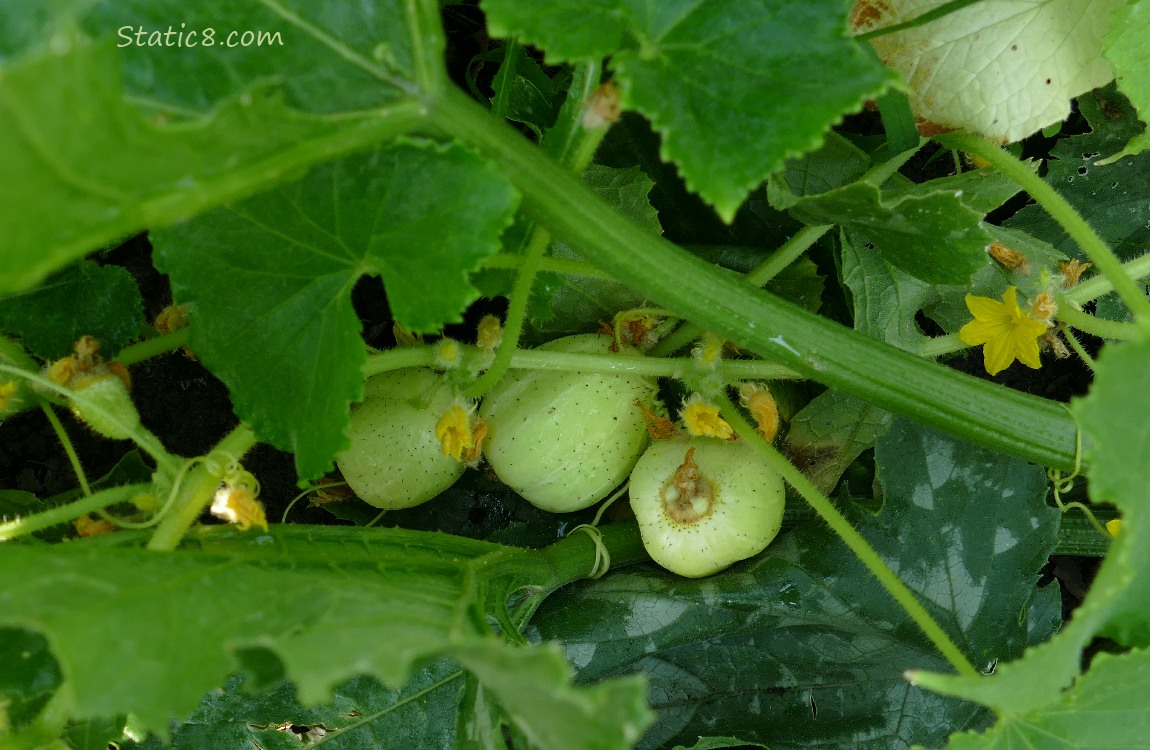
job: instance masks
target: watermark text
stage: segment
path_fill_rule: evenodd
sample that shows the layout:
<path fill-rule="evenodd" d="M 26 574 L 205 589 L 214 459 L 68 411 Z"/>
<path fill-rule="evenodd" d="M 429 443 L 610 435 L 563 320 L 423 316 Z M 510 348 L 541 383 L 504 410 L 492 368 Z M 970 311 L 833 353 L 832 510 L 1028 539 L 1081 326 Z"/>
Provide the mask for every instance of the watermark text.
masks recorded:
<path fill-rule="evenodd" d="M 136 46 L 141 47 L 243 47 L 284 46 L 280 31 L 245 30 L 217 31 L 214 27 L 188 28 L 186 23 L 181 23 L 178 29 L 170 26 L 165 30 L 148 29 L 142 26 L 122 26 L 116 31 L 119 38 L 118 47 Z"/>

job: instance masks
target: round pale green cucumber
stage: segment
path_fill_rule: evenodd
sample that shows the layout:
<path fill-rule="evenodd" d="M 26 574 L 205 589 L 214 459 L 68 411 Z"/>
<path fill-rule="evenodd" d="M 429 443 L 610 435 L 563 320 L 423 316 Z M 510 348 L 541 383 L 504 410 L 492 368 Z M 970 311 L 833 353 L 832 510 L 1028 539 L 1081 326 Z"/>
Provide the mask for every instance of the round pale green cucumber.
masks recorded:
<path fill-rule="evenodd" d="M 655 442 L 643 455 L 633 470 L 629 486 L 630 502 L 639 524 L 644 547 L 653 560 L 666 569 L 683 576 L 695 578 L 710 575 L 764 550 L 779 532 L 784 508 L 784 485 L 780 476 L 765 464 L 750 445 L 711 438 L 694 439 Z"/>
<path fill-rule="evenodd" d="M 655 394 L 655 383 L 647 377 L 607 374 L 534 370 L 510 372 L 485 398 L 479 412 L 489 428 L 483 452 L 498 478 L 534 505 L 550 512 L 568 512 L 583 509 L 601 500 L 624 481 L 649 441 L 641 410 L 634 405 L 637 400 L 649 407 Z M 641 355 L 629 347 L 617 353 L 610 353 L 612 338 L 594 333 L 561 338 L 539 347 L 542 351 L 596 354 L 624 357 Z"/>
<path fill-rule="evenodd" d="M 464 473 L 465 465 L 444 453 L 435 432 L 437 419 L 456 402 L 451 391 L 431 369 L 411 368 L 382 373 L 370 379 L 365 385 L 366 399 L 352 408 L 349 429 L 350 447 L 338 456 L 337 463 L 350 487 L 365 502 L 382 509 L 408 508 L 430 500 L 451 486 Z"/>

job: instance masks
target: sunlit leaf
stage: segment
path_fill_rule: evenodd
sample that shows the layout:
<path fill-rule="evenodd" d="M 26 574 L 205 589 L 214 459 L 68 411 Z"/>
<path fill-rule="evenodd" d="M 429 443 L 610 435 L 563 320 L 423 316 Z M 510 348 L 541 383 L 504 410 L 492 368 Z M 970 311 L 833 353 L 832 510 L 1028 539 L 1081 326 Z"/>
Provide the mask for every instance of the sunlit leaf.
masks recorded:
<path fill-rule="evenodd" d="M 958 129 L 977 132 L 999 142 L 1015 142 L 1069 115 L 1071 99 L 1107 82 L 1114 76 L 1109 63 L 1101 54 L 1113 11 L 1125 4 L 1125 0 L 1054 0 L 1038 3 L 1027 0 L 997 0 L 992 3 L 973 3 L 927 23 L 875 37 L 872 42 L 884 62 L 900 72 L 910 89 L 911 102 L 921 133 L 930 134 Z M 904 22 L 945 4 L 946 0 L 857 0 L 851 21 L 857 32 L 869 32 Z"/>

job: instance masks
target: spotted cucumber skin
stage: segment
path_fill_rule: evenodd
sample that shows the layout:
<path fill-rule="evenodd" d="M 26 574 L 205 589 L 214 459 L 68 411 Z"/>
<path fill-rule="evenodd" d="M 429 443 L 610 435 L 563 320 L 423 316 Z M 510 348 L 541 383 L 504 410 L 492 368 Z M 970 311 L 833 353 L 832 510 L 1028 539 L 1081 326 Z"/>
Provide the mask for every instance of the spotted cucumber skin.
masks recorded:
<path fill-rule="evenodd" d="M 641 411 L 635 405 L 636 399 L 649 407 L 655 394 L 655 382 L 648 377 L 535 370 L 509 373 L 485 398 L 479 413 L 489 427 L 484 453 L 497 477 L 537 507 L 552 512 L 569 512 L 585 508 L 603 499 L 626 478 L 649 441 Z M 540 350 L 573 353 L 610 354 L 611 337 L 594 334 L 565 337 L 541 346 Z M 640 356 L 635 349 L 624 349 L 613 356 Z"/>
<path fill-rule="evenodd" d="M 632 473 L 629 488 L 630 502 L 637 519 L 645 549 L 655 562 L 678 575 L 695 578 L 712 574 L 764 550 L 777 534 L 783 517 L 785 490 L 782 478 L 764 463 L 756 451 L 748 444 L 711 438 L 694 438 L 690 440 L 659 441 L 649 447 L 637 463 Z M 700 472 L 712 482 L 716 492 L 712 513 L 693 523 L 680 523 L 669 518 L 663 507 L 663 489 L 684 460 L 691 447 L 695 449 L 693 456 Z"/>
<path fill-rule="evenodd" d="M 365 502 L 382 509 L 408 508 L 430 500 L 451 486 L 464 473 L 465 465 L 444 454 L 435 433 L 437 419 L 455 402 L 451 391 L 432 370 L 425 368 L 411 368 L 383 373 L 370 379 L 365 386 L 366 400 L 352 408 L 349 431 L 350 446 L 338 456 L 337 463 L 350 487 Z"/>

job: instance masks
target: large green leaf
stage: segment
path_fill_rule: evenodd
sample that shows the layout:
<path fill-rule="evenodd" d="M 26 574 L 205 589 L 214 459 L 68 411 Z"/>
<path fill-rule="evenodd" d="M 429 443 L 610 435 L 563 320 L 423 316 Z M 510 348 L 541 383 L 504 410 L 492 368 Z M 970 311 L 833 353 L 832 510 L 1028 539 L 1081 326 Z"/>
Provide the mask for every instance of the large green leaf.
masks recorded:
<path fill-rule="evenodd" d="M 829 127 L 889 86 L 894 76 L 875 61 L 865 48 L 845 35 L 849 2 L 837 0 L 767 2 L 681 0 L 653 4 L 632 0 L 597 0 L 593 3 L 574 3 L 569 0 L 524 3 L 513 0 L 483 0 L 492 34 L 517 37 L 543 47 L 550 59 L 569 60 L 610 57 L 625 107 L 644 113 L 663 136 L 663 156 L 677 164 L 688 186 L 709 202 L 729 222 L 748 193 L 789 158 L 817 148 Z"/>
<path fill-rule="evenodd" d="M 977 132 L 999 142 L 1017 141 L 1069 115 L 1071 99 L 1112 79 L 1111 66 L 1102 55 L 1104 38 L 1110 26 L 1111 14 L 1127 0 L 1054 0 L 1038 3 L 1027 0 L 997 0 L 992 3 L 970 3 L 942 17 L 874 38 L 873 45 L 885 62 L 900 72 L 910 89 L 911 103 L 921 131 L 928 133 L 959 129 Z M 945 0 L 863 0 L 857 3 L 851 22 L 859 32 L 872 31 L 902 23 L 947 4 Z"/>
<path fill-rule="evenodd" d="M 947 747 L 951 750 L 1008 750 L 1012 748 L 1138 748 L 1145 747 L 1150 723 L 1150 704 L 1146 699 L 1150 686 L 1150 652 L 1142 650 L 1120 655 L 1099 654 L 1088 672 L 1051 707 L 1026 714 L 1008 716 L 985 734 L 963 734 L 952 737 Z"/>
<path fill-rule="evenodd" d="M 535 619 L 541 636 L 562 640 L 583 681 L 638 671 L 651 679 L 650 700 L 661 717 L 638 747 L 651 748 L 674 742 L 690 745 L 699 735 L 732 735 L 778 748 L 803 747 L 886 748 L 912 742 L 940 744 L 951 731 L 984 725 L 989 716 L 974 706 L 935 697 L 903 679 L 903 670 L 916 665 L 942 667 L 942 660 L 853 555 L 821 525 L 812 522 L 780 536 L 763 555 L 711 578 L 691 581 L 652 569 L 626 571 L 552 595 Z M 1046 483 L 1042 470 L 898 421 L 879 442 L 875 454 L 885 499 L 878 515 L 852 507 L 853 521 L 980 667 L 1021 652 L 1026 643 L 1048 637 L 1058 621 L 1051 622 L 1048 597 L 1036 593 L 1037 572 L 1057 539 L 1058 514 L 1045 506 Z M 1029 611 L 1041 614 L 1029 628 Z"/>
<path fill-rule="evenodd" d="M 1097 164 L 1098 158 L 1118 152 L 1142 127 L 1126 99 L 1110 86 L 1078 99 L 1079 108 L 1092 128 L 1091 132 L 1064 139 L 1055 144 L 1045 180 L 1067 200 L 1122 259 L 1127 260 L 1142 254 L 1150 243 L 1150 202 L 1146 197 L 1150 192 L 1150 154 L 1143 153 L 1111 164 Z M 1006 223 L 1053 245 L 1066 256 L 1083 258 L 1076 244 L 1042 208 L 1032 205 L 1024 208 Z"/>
<path fill-rule="evenodd" d="M 1137 110 L 1142 121 L 1150 120 L 1150 78 L 1146 74 L 1146 62 L 1150 57 L 1150 2 L 1146 0 L 1134 0 L 1115 12 L 1110 29 L 1105 40 L 1105 55 L 1113 66 L 1118 87 L 1126 95 Z M 1114 160 L 1140 153 L 1150 147 L 1150 131 L 1145 130 L 1133 137 L 1124 149 L 1107 160 Z"/>
<path fill-rule="evenodd" d="M 1089 396 L 1073 405 L 1087 447 L 1087 471 L 1092 499 L 1114 502 L 1123 513 L 1123 527 L 1092 583 L 1089 593 L 1067 626 L 1048 643 L 1029 650 L 1021 660 L 1000 666 L 992 680 L 925 674 L 918 676 L 919 682 L 935 690 L 984 703 L 1003 713 L 1025 715 L 1055 704 L 1080 671 L 1083 649 L 1099 632 L 1129 645 L 1145 646 L 1150 636 L 1147 573 L 1150 569 L 1150 524 L 1146 522 L 1145 451 L 1150 439 L 1150 430 L 1144 417 L 1149 407 L 1146 362 L 1150 354 L 1150 342 L 1142 341 L 1106 348 L 1097 360 L 1096 380 Z"/>
<path fill-rule="evenodd" d="M 350 295 L 354 282 L 365 273 L 383 275 L 394 317 L 412 329 L 429 332 L 454 319 L 478 296 L 466 275 L 499 247 L 498 235 L 510 221 L 518 197 L 497 171 L 463 148 L 404 143 L 317 167 L 302 180 L 153 235 L 157 267 L 171 275 L 176 300 L 192 303 L 192 349 L 229 387 L 238 414 L 256 430 L 261 439 L 295 453 L 300 476 L 308 479 L 327 471 L 336 452 L 344 447 L 349 403 L 363 398 L 361 368 L 366 356 Z"/>
<path fill-rule="evenodd" d="M 100 266 L 85 262 L 54 277 L 36 290 L 0 300 L 0 330 L 20 336 L 28 350 L 45 361 L 55 360 L 72 352 L 74 343 L 82 336 L 91 334 L 101 342 L 103 356 L 110 357 L 139 337 L 144 320 L 142 299 L 136 283 L 126 269 L 118 266 Z"/>
<path fill-rule="evenodd" d="M 5 252 L 0 255 L 0 294 L 29 288 L 52 272 L 93 249 L 148 227 L 160 227 L 276 184 L 300 168 L 387 138 L 410 127 L 419 115 L 399 96 L 411 94 L 441 63 L 439 29 L 427 27 L 422 9 L 407 13 L 399 0 L 356 6 L 321 6 L 299 3 L 156 2 L 133 1 L 56 3 L 43 16 L 19 2 L 0 6 L 0 60 L 0 223 L 5 229 Z M 178 36 L 168 37 L 172 46 L 137 46 L 115 33 L 124 26 L 180 33 L 182 23 L 190 29 L 215 29 L 219 36 L 216 46 L 176 47 Z M 252 30 L 282 33 L 283 45 L 227 47 L 227 34 Z"/>
<path fill-rule="evenodd" d="M 1107 561 L 1108 565 L 1125 566 L 1136 577 L 1121 596 L 1115 598 L 1101 633 L 1127 645 L 1150 646 L 1150 588 L 1145 585 L 1146 576 L 1150 573 L 1150 550 L 1144 541 L 1150 534 L 1145 529 L 1149 525 L 1150 505 L 1146 490 L 1148 475 L 1144 458 L 1150 450 L 1150 425 L 1144 417 L 1150 409 L 1150 375 L 1146 368 L 1150 350 L 1150 341 L 1142 341 L 1107 348 L 1099 359 L 1095 382 L 1088 397 L 1075 404 L 1075 412 L 1089 446 L 1086 456 L 1090 496 L 1095 502 L 1113 502 L 1124 514 L 1123 530 Z"/>
<path fill-rule="evenodd" d="M 919 279 L 934 283 L 968 284 L 971 276 L 988 262 L 984 251 L 991 241 L 981 222 L 982 214 L 966 205 L 960 191 L 923 190 L 887 199 L 876 187 L 860 181 L 819 194 L 798 197 L 783 180 L 772 180 L 770 195 L 775 207 L 789 209 L 796 218 L 808 224 L 839 224 L 850 230 L 860 241 L 872 243 L 887 261 Z"/>
<path fill-rule="evenodd" d="M 0 546 L 0 621 L 43 633 L 74 698 L 74 712 L 80 718 L 132 713 L 152 732 L 167 733 L 169 718 L 187 716 L 207 690 L 223 684 L 228 674 L 242 668 L 283 674 L 297 685 L 301 701 L 311 704 L 330 699 L 337 685 L 359 674 L 373 676 L 393 688 L 403 687 L 420 661 L 453 655 L 464 661 L 495 696 L 511 722 L 522 729 L 543 722 L 551 724 L 539 747 L 574 748 L 559 738 L 564 734 L 585 739 L 584 747 L 621 748 L 648 723 L 642 684 L 630 678 L 589 689 L 572 687 L 561 655 L 551 649 L 513 649 L 490 636 L 483 613 L 502 606 L 501 595 L 525 582 L 554 587 L 554 572 L 541 554 L 439 534 L 388 529 L 352 529 L 329 527 L 282 527 L 268 534 L 207 533 L 178 553 L 159 553 L 92 542 L 50 546 Z"/>
<path fill-rule="evenodd" d="M 221 0 L 100 0 L 78 18 L 82 29 L 95 40 L 113 36 L 123 65 L 125 94 L 143 99 L 149 107 L 172 112 L 207 112 L 220 101 L 239 95 L 258 80 L 274 80 L 282 90 L 288 106 L 320 114 L 381 107 L 413 93 L 419 55 L 436 62 L 441 56 L 441 41 L 436 34 L 426 38 L 414 34 L 407 2 L 388 0 L 363 4 L 317 4 L 299 0 L 236 3 Z M 245 44 L 245 31 L 251 41 Z"/>

